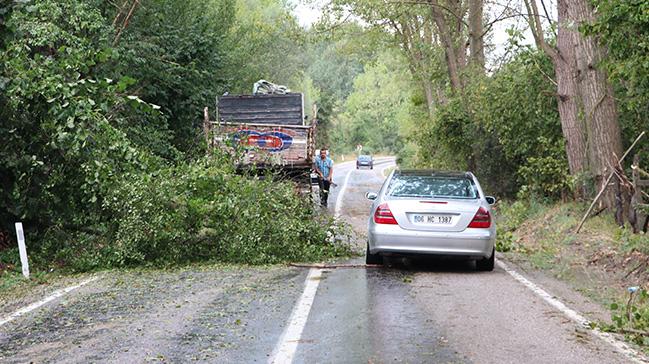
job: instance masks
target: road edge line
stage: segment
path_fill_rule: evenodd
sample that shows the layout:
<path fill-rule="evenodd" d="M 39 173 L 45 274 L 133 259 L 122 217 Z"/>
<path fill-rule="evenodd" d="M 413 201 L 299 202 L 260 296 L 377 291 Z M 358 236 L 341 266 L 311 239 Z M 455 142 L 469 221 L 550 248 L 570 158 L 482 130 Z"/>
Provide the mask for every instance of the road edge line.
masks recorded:
<path fill-rule="evenodd" d="M 624 355 L 629 359 L 636 363 L 649 363 L 648 359 L 632 348 L 626 343 L 615 338 L 612 334 L 604 332 L 597 328 L 590 327 L 590 321 L 578 312 L 570 308 L 537 285 L 526 278 L 511 268 L 500 260 L 496 260 L 497 265 L 509 274 L 516 280 L 532 291 L 547 303 L 562 313 L 571 320 L 584 328 L 589 330 L 589 332 L 603 341 L 611 345 L 620 353 Z"/>
<path fill-rule="evenodd" d="M 6 317 L 0 320 L 0 327 L 44 305 L 56 299 L 61 297 L 66 294 L 87 284 L 97 280 L 100 277 L 92 277 L 81 282 L 75 285 L 54 291 L 51 295 L 45 298 L 40 301 L 33 303 L 18 310 Z"/>
<path fill-rule="evenodd" d="M 279 341 L 268 362 L 270 364 L 283 364 L 292 363 L 300 339 L 305 326 L 319 285 L 323 270 L 314 268 L 309 270 L 305 283 L 305 287 L 303 292 L 295 306 L 289 320 L 288 324 L 281 336 Z"/>
<path fill-rule="evenodd" d="M 336 201 L 335 206 L 334 218 L 339 218 L 341 214 L 342 200 L 342 198 L 346 190 L 350 175 L 354 170 L 355 169 L 350 169 L 347 173 L 347 174 L 343 183 L 343 185 L 338 193 Z"/>

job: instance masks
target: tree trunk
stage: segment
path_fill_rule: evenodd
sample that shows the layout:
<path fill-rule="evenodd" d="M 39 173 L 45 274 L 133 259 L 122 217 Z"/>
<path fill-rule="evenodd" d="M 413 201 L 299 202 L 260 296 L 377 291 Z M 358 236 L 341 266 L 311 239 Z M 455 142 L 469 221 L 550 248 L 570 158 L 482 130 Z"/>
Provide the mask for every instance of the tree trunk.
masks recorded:
<path fill-rule="evenodd" d="M 485 62 L 484 46 L 483 35 L 484 31 L 483 18 L 483 0 L 470 0 L 469 7 L 469 32 L 470 54 L 470 58 L 471 64 L 475 66 L 477 69 L 484 70 Z"/>
<path fill-rule="evenodd" d="M 525 0 L 525 5 L 528 12 L 528 22 L 536 43 L 550 58 L 554 66 L 557 86 L 558 110 L 563 133 L 566 143 L 566 153 L 571 175 L 576 176 L 587 171 L 588 164 L 586 128 L 580 117 L 580 97 L 578 87 L 578 73 L 576 57 L 576 48 L 579 35 L 573 24 L 568 12 L 569 0 L 559 0 L 557 4 L 558 8 L 558 22 L 557 47 L 555 48 L 548 44 L 545 40 L 538 9 L 534 0 Z M 576 192 L 577 198 L 584 193 L 584 188 L 579 188 Z"/>
<path fill-rule="evenodd" d="M 577 80 L 578 74 L 575 49 L 579 35 L 570 22 L 567 0 L 558 0 L 558 19 L 557 48 L 558 54 L 554 56 L 552 60 L 554 64 L 558 90 L 558 108 L 564 137 L 566 141 L 566 152 L 571 176 L 577 176 L 587 171 L 588 165 L 586 134 L 585 125 L 579 116 L 580 104 Z M 576 192 L 579 197 L 583 196 L 584 188 L 579 188 Z"/>
<path fill-rule="evenodd" d="M 460 76 L 460 67 L 458 64 L 458 56 L 456 53 L 456 43 L 453 38 L 451 29 L 443 12 L 440 8 L 437 0 L 429 0 L 431 13 L 437 27 L 440 39 L 445 51 L 445 56 L 452 92 L 456 94 L 461 91 L 462 87 Z"/>
<path fill-rule="evenodd" d="M 424 80 L 422 81 L 426 99 L 427 104 L 427 108 L 429 112 L 429 115 L 432 116 L 435 108 L 435 96 L 433 88 L 433 84 L 429 81 L 428 80 Z"/>
<path fill-rule="evenodd" d="M 577 61 L 579 76 L 580 95 L 583 103 L 585 119 L 588 132 L 588 144 L 591 170 L 595 178 L 597 187 L 601 188 L 606 179 L 606 175 L 612 171 L 622 154 L 622 145 L 621 134 L 613 91 L 605 71 L 599 66 L 603 56 L 603 51 L 596 42 L 595 38 L 579 35 L 577 45 Z M 594 20 L 593 11 L 588 0 L 572 0 L 567 3 L 569 7 L 569 15 L 575 19 L 577 25 Z M 605 206 L 611 208 L 615 207 L 615 197 L 618 192 L 615 185 L 608 189 L 602 199 Z"/>

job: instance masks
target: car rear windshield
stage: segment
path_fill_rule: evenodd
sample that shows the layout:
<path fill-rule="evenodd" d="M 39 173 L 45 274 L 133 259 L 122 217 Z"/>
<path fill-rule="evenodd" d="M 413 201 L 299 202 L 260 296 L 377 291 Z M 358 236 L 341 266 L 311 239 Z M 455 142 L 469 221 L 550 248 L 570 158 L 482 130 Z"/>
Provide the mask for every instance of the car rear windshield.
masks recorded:
<path fill-rule="evenodd" d="M 467 177 L 443 176 L 401 175 L 395 175 L 389 186 L 387 195 L 393 197 L 436 198 L 434 197 L 467 199 L 474 199 L 478 198 L 477 188 L 471 179 Z"/>
<path fill-rule="evenodd" d="M 358 160 L 363 161 L 367 161 L 371 160 L 371 156 L 367 155 L 360 155 L 358 158 Z"/>

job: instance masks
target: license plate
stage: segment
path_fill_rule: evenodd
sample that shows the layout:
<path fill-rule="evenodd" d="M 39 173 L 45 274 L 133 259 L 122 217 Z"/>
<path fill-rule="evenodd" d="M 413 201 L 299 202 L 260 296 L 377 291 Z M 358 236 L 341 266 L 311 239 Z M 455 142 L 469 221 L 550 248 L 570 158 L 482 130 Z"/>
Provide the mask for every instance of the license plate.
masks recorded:
<path fill-rule="evenodd" d="M 414 224 L 448 225 L 452 223 L 452 216 L 446 215 L 421 214 L 420 214 L 412 214 L 412 220 Z"/>

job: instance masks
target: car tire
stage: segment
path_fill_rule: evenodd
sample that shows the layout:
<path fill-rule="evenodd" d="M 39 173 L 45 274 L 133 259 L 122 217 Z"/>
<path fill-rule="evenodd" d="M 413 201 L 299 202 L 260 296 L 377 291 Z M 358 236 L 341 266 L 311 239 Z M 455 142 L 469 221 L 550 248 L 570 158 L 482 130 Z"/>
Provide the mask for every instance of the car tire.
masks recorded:
<path fill-rule="evenodd" d="M 366 254 L 366 264 L 371 264 L 378 265 L 383 264 L 383 257 L 379 254 L 371 254 L 369 248 L 369 243 L 367 243 Z"/>
<path fill-rule="evenodd" d="M 493 271 L 495 262 L 495 247 L 492 251 L 491 257 L 490 258 L 486 258 L 480 259 L 476 261 L 476 269 L 479 271 Z"/>

